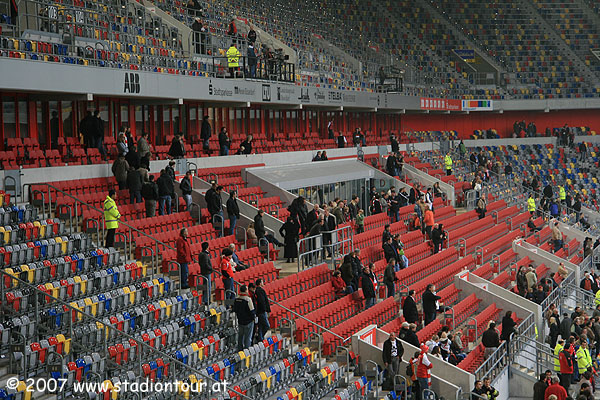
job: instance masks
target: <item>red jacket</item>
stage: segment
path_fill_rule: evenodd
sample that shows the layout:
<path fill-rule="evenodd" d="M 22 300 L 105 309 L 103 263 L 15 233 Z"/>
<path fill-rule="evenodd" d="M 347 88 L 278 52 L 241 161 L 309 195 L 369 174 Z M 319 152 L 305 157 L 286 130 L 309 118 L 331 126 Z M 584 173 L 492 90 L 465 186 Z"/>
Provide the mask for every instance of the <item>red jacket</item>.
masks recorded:
<path fill-rule="evenodd" d="M 191 249 L 188 241 L 181 236 L 176 240 L 177 256 L 177 262 L 181 264 L 184 263 L 190 263 L 192 260 L 191 253 Z"/>
<path fill-rule="evenodd" d="M 336 293 L 342 292 L 346 287 L 346 284 L 340 276 L 338 276 L 332 278 L 332 284 L 334 288 Z"/>
<path fill-rule="evenodd" d="M 220 268 L 223 275 L 223 278 L 233 278 L 234 273 L 230 260 L 231 259 L 224 256 L 221 258 Z"/>
<path fill-rule="evenodd" d="M 548 400 L 549 396 L 554 394 L 557 398 L 559 400 L 566 400 L 567 396 L 567 393 L 565 389 L 558 383 L 556 383 L 549 386 L 548 387 L 545 392 L 545 400 Z"/>
<path fill-rule="evenodd" d="M 573 364 L 570 353 L 569 353 L 567 349 L 563 350 L 559 353 L 560 373 L 563 374 L 572 374 L 573 372 Z"/>
<path fill-rule="evenodd" d="M 419 356 L 418 360 L 417 373 L 417 378 L 429 378 L 431 377 L 430 370 L 433 366 L 433 365 L 428 359 L 427 354 L 423 353 L 422 352 Z"/>

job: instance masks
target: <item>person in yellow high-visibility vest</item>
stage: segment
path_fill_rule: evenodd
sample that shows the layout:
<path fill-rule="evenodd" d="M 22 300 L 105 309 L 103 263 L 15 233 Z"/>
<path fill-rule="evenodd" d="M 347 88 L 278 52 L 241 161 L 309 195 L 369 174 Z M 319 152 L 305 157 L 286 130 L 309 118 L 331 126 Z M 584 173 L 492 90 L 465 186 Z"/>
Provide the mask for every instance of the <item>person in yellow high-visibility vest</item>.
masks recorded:
<path fill-rule="evenodd" d="M 554 369 L 555 373 L 560 373 L 560 366 L 559 357 L 560 353 L 564 348 L 564 340 L 561 338 L 557 343 L 554 349 Z"/>
<path fill-rule="evenodd" d="M 231 78 L 235 78 L 235 74 L 239 67 L 239 60 L 241 56 L 240 52 L 236 47 L 236 43 L 233 41 L 230 47 L 226 53 L 230 75 Z"/>
<path fill-rule="evenodd" d="M 446 171 L 447 176 L 451 175 L 452 173 L 453 160 L 452 159 L 450 155 L 451 154 L 447 154 L 444 159 L 444 160 Z"/>
<path fill-rule="evenodd" d="M 559 188 L 559 198 L 560 202 L 564 204 L 566 199 L 566 192 L 564 186 L 560 185 Z"/>
<path fill-rule="evenodd" d="M 104 202 L 104 216 L 106 228 L 107 229 L 105 242 L 105 246 L 108 248 L 114 246 L 114 241 L 116 229 L 119 227 L 119 220 L 121 216 L 117 207 L 115 200 L 116 196 L 116 192 L 114 189 L 110 189 L 106 198 Z"/>
<path fill-rule="evenodd" d="M 577 364 L 579 373 L 581 375 L 586 371 L 587 371 L 589 367 L 592 367 L 592 361 L 590 353 L 587 344 L 584 340 L 580 345 L 580 346 L 576 353 Z"/>
<path fill-rule="evenodd" d="M 527 208 L 531 215 L 535 215 L 534 214 L 536 210 L 536 204 L 532 194 L 531 193 L 527 201 Z"/>

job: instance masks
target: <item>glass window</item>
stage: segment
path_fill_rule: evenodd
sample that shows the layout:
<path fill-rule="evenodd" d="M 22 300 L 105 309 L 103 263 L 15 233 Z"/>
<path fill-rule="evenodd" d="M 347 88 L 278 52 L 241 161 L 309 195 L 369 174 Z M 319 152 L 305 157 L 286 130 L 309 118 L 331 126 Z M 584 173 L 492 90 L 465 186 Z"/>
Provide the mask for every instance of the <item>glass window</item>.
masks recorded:
<path fill-rule="evenodd" d="M 43 112 L 43 108 L 44 104 L 38 101 L 36 104 L 37 119 L 38 139 L 40 145 L 45 146 L 47 143 L 47 139 L 50 135 L 48 128 L 47 119 L 44 118 Z"/>
<path fill-rule="evenodd" d="M 144 130 L 144 107 L 140 105 L 136 105 L 138 106 L 135 106 L 135 120 L 136 136 L 141 136 L 141 134 Z"/>
<path fill-rule="evenodd" d="M 72 102 L 61 102 L 62 121 L 63 127 L 63 133 L 65 137 L 71 137 L 75 136 L 73 129 L 73 106 Z"/>
<path fill-rule="evenodd" d="M 14 97 L 7 96 L 3 96 L 2 99 L 3 123 L 4 123 L 4 134 L 5 138 L 12 138 L 16 137 L 16 126 L 15 105 L 15 101 Z"/>
<path fill-rule="evenodd" d="M 129 108 L 127 104 L 121 104 L 120 106 L 120 110 L 121 122 L 124 124 L 128 124 L 129 122 L 129 115 L 128 110 Z"/>
<path fill-rule="evenodd" d="M 170 119 L 170 106 L 163 106 L 163 127 L 162 137 L 166 138 L 172 134 L 171 130 Z"/>
<path fill-rule="evenodd" d="M 24 100 L 20 100 L 18 104 L 19 112 L 20 135 L 21 138 L 29 137 L 28 110 L 28 103 Z"/>

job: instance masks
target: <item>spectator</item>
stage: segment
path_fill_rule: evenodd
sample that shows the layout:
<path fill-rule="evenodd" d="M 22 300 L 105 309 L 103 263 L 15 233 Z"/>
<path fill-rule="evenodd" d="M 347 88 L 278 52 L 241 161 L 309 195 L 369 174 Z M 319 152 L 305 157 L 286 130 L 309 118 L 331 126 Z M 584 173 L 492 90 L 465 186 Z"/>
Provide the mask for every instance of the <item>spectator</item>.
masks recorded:
<path fill-rule="evenodd" d="M 298 253 L 297 244 L 299 239 L 300 231 L 300 226 L 297 220 L 291 216 L 289 216 L 284 224 L 280 227 L 279 232 L 284 239 L 285 244 L 284 251 L 284 257 L 288 263 L 293 262 L 296 257 L 297 259 Z"/>
<path fill-rule="evenodd" d="M 556 318 L 554 317 L 550 317 L 550 332 L 549 330 L 550 344 L 551 348 L 555 348 L 558 339 L 559 333 L 559 329 Z"/>
<path fill-rule="evenodd" d="M 199 257 L 200 272 L 203 278 L 203 283 L 206 287 L 203 291 L 202 298 L 203 304 L 208 305 L 210 304 L 211 289 L 212 283 L 212 278 L 211 278 L 213 271 L 211 257 L 209 251 L 209 243 L 204 241 L 201 245 L 202 250 Z"/>
<path fill-rule="evenodd" d="M 159 197 L 159 215 L 171 214 L 171 203 L 174 192 L 173 182 L 168 174 L 166 170 L 162 170 L 157 182 Z"/>
<path fill-rule="evenodd" d="M 491 387 L 491 378 L 487 377 L 483 379 L 483 387 L 486 392 L 488 400 L 494 400 L 498 397 L 499 393 L 492 385 Z"/>
<path fill-rule="evenodd" d="M 570 317 L 569 319 L 568 313 L 564 313 L 561 321 L 559 325 L 560 337 L 566 340 L 571 336 L 571 331 L 572 321 Z"/>
<path fill-rule="evenodd" d="M 165 171 L 171 182 L 174 182 L 176 178 L 175 173 L 174 166 L 175 168 L 175 161 L 171 160 L 165 168 Z"/>
<path fill-rule="evenodd" d="M 443 228 L 443 224 L 435 224 L 433 229 L 432 232 L 432 237 L 431 237 L 433 244 L 434 250 L 434 254 L 437 254 L 441 249 L 444 242 L 447 238 L 447 236 Z"/>
<path fill-rule="evenodd" d="M 237 28 L 235 23 L 235 19 L 232 19 L 228 27 L 227 35 L 230 36 L 237 36 Z"/>
<path fill-rule="evenodd" d="M 386 262 L 390 262 L 390 260 L 395 260 L 396 256 L 396 253 L 394 248 L 392 244 L 392 238 L 390 235 L 382 246 L 383 251 Z"/>
<path fill-rule="evenodd" d="M 242 351 L 251 347 L 252 343 L 252 335 L 254 331 L 254 325 L 256 313 L 252 299 L 249 296 L 247 285 L 242 285 L 239 290 L 239 296 L 235 298 L 233 305 L 233 310 L 236 315 L 238 323 L 238 343 L 237 350 Z"/>
<path fill-rule="evenodd" d="M 148 133 L 143 131 L 141 136 L 137 143 L 137 148 L 138 154 L 141 160 L 141 164 L 149 165 L 149 161 L 151 157 L 151 150 L 150 145 L 148 142 Z"/>
<path fill-rule="evenodd" d="M 179 237 L 176 242 L 177 256 L 177 262 L 179 263 L 180 271 L 180 289 L 188 289 L 188 275 L 189 263 L 192 261 L 191 256 L 191 250 L 190 245 L 188 239 L 188 233 L 187 228 L 181 228 Z"/>
<path fill-rule="evenodd" d="M 159 191 L 153 175 L 149 175 L 149 181 L 142 186 L 142 190 L 141 194 L 145 201 L 146 217 L 154 217 L 156 213 L 156 205 L 159 198 Z"/>
<path fill-rule="evenodd" d="M 255 30 L 251 28 L 247 35 L 248 42 L 254 44 L 257 38 L 257 34 Z"/>
<path fill-rule="evenodd" d="M 446 171 L 446 175 L 448 176 L 452 175 L 453 160 L 452 159 L 449 152 L 448 152 L 444 158 L 444 162 Z"/>
<path fill-rule="evenodd" d="M 252 153 L 252 142 L 253 138 L 252 135 L 248 135 L 245 140 L 241 143 L 240 148 L 243 148 L 243 151 L 241 151 L 241 155 L 242 154 L 248 155 Z"/>
<path fill-rule="evenodd" d="M 135 145 L 131 144 L 128 148 L 128 152 L 125 156 L 126 161 L 128 162 L 129 166 L 131 166 L 135 169 L 138 169 L 141 165 L 141 160 L 139 155 L 136 149 Z"/>
<path fill-rule="evenodd" d="M 79 131 L 83 137 L 85 147 L 89 149 L 90 148 L 95 147 L 95 121 L 91 111 L 87 111 L 86 115 L 80 122 L 79 127 Z"/>
<path fill-rule="evenodd" d="M 213 184 L 209 190 L 205 193 L 205 199 L 210 216 L 210 219 L 213 225 L 214 229 L 217 229 L 219 236 L 221 233 L 221 229 L 224 223 L 223 208 L 221 194 L 223 187 L 219 185 Z M 215 218 L 216 215 L 219 218 Z"/>
<path fill-rule="evenodd" d="M 382 358 L 386 369 L 386 378 L 382 385 L 382 390 L 394 390 L 394 383 L 396 375 L 400 373 L 399 368 L 404 351 L 401 341 L 396 338 L 396 333 L 391 331 L 388 338 L 383 344 Z"/>
<path fill-rule="evenodd" d="M 520 266 L 517 273 L 516 278 L 517 288 L 520 295 L 524 297 L 527 293 L 529 287 L 526 275 L 528 270 L 528 268 L 523 266 Z"/>
<path fill-rule="evenodd" d="M 424 345 L 420 345 L 420 350 L 421 350 L 418 358 L 417 369 L 417 377 L 419 384 L 421 394 L 420 398 L 424 399 L 426 398 L 423 391 L 429 389 L 431 375 L 430 371 L 433 367 L 432 363 L 428 360 L 427 353 L 429 350 L 428 346 Z"/>
<path fill-rule="evenodd" d="M 395 135 L 395 134 L 392 133 L 390 136 L 390 140 L 391 150 L 392 153 L 399 153 L 399 143 Z"/>
<path fill-rule="evenodd" d="M 544 399 L 549 400 L 549 397 L 552 395 L 556 396 L 557 400 L 566 400 L 567 396 L 567 393 L 565 389 L 559 383 L 559 378 L 557 377 L 553 377 L 552 379 L 552 383 L 546 388 L 545 393 Z"/>
<path fill-rule="evenodd" d="M 439 302 L 442 298 L 436 294 L 435 289 L 435 285 L 429 284 L 426 289 L 422 296 L 424 318 L 425 320 L 424 325 L 426 326 L 434 320 L 436 319 L 440 304 Z"/>
<path fill-rule="evenodd" d="M 400 235 L 396 233 L 393 237 L 392 245 L 394 248 L 396 255 L 396 261 L 397 261 L 396 265 L 397 267 L 396 272 L 401 269 L 407 268 L 409 265 L 409 261 L 405 254 L 404 245 L 400 239 Z"/>
<path fill-rule="evenodd" d="M 336 217 L 333 215 L 331 215 L 328 208 L 325 208 L 323 218 L 324 224 L 323 228 L 324 232 L 331 232 L 336 230 L 337 226 Z M 323 245 L 323 251 L 325 255 L 325 250 L 330 258 L 333 254 L 332 243 L 332 233 L 322 233 Z"/>
<path fill-rule="evenodd" d="M 328 123 L 327 128 L 328 134 L 328 138 L 330 139 L 334 139 L 333 122 L 333 120 L 330 120 Z"/>
<path fill-rule="evenodd" d="M 174 137 L 168 152 L 168 155 L 176 159 L 180 159 L 185 157 L 185 149 L 183 141 L 183 135 L 181 134 L 176 134 Z"/>
<path fill-rule="evenodd" d="M 597 287 L 594 281 L 594 280 L 589 272 L 586 272 L 583 279 L 581 280 L 580 284 L 580 288 L 590 292 L 597 292 Z"/>
<path fill-rule="evenodd" d="M 533 391 L 533 400 L 545 400 L 545 392 L 548 386 L 548 385 L 546 381 L 546 374 L 544 373 L 543 372 L 540 376 L 538 381 L 534 384 Z"/>
<path fill-rule="evenodd" d="M 326 151 L 323 151 L 321 155 L 321 161 L 327 161 L 328 159 L 328 157 Z"/>
<path fill-rule="evenodd" d="M 432 230 L 434 223 L 434 215 L 432 210 L 428 208 L 425 211 L 423 219 L 425 227 L 425 234 L 426 232 L 428 238 L 432 240 Z"/>
<path fill-rule="evenodd" d="M 489 322 L 487 330 L 483 332 L 482 339 L 482 343 L 485 348 L 484 355 L 484 359 L 487 359 L 500 345 L 500 340 L 499 335 L 495 327 L 495 322 L 491 321 Z"/>
<path fill-rule="evenodd" d="M 139 172 L 143 183 L 148 182 L 149 178 L 149 172 L 147 168 L 144 167 L 146 166 L 140 166 L 138 169 Z"/>
<path fill-rule="evenodd" d="M 477 202 L 477 206 L 476 211 L 478 213 L 479 217 L 479 219 L 483 219 L 485 216 L 487 210 L 487 206 L 485 198 L 485 196 L 481 196 Z"/>
<path fill-rule="evenodd" d="M 232 262 L 232 256 L 233 252 L 227 247 L 222 254 L 220 265 L 224 289 L 225 289 L 225 299 L 232 299 L 235 297 L 234 288 L 234 272 Z"/>
<path fill-rule="evenodd" d="M 191 210 L 192 200 L 192 175 L 191 171 L 187 171 L 180 183 L 180 188 L 181 192 L 186 204 L 186 209 L 188 212 Z"/>
<path fill-rule="evenodd" d="M 316 155 L 314 156 L 312 160 L 313 162 L 320 161 L 321 161 L 321 151 L 317 151 Z"/>
<path fill-rule="evenodd" d="M 119 190 L 123 190 L 127 188 L 127 180 L 129 165 L 126 160 L 124 156 L 119 155 L 112 165 L 111 169 L 114 176 L 117 182 Z"/>
<path fill-rule="evenodd" d="M 342 279 L 345 283 L 346 286 L 352 285 L 353 287 L 356 280 L 356 276 L 354 272 L 352 262 L 352 258 L 351 254 L 346 254 L 344 258 L 339 270 Z"/>
<path fill-rule="evenodd" d="M 230 225 L 229 235 L 235 235 L 235 228 L 237 224 L 237 220 L 240 218 L 240 214 L 239 207 L 237 201 L 237 191 L 233 190 L 229 192 L 229 198 L 226 203 L 226 207 Z"/>
<path fill-rule="evenodd" d="M 249 44 L 247 50 L 247 59 L 249 71 L 248 70 L 250 79 L 251 78 L 255 78 L 256 76 L 257 63 L 258 59 L 258 55 L 256 51 L 254 46 L 254 42 L 249 42 Z"/>
<path fill-rule="evenodd" d="M 337 144 L 338 148 L 345 148 L 347 141 L 345 137 L 342 132 L 339 132 L 339 134 L 337 138 Z"/>
<path fill-rule="evenodd" d="M 409 326 L 409 332 L 407 332 L 406 338 L 406 342 L 418 348 L 420 344 L 419 341 L 416 331 L 417 331 L 417 324 L 415 323 L 410 323 Z"/>
<path fill-rule="evenodd" d="M 363 209 L 359 209 L 357 213 L 355 223 L 356 221 L 357 230 L 357 234 L 363 233 L 364 231 L 364 220 L 365 218 Z"/>
<path fill-rule="evenodd" d="M 313 208 L 314 209 L 307 213 L 307 214 L 305 226 L 303 228 L 303 234 L 305 234 L 312 228 L 319 218 L 319 206 L 318 204 L 314 204 Z"/>
<path fill-rule="evenodd" d="M 225 156 L 229 154 L 229 152 L 231 145 L 231 140 L 228 135 L 226 127 L 222 127 L 220 132 L 218 136 L 220 151 L 220 156 Z"/>
<path fill-rule="evenodd" d="M 537 286 L 538 278 L 536 273 L 535 270 L 531 264 L 527 267 L 527 271 L 525 275 L 527 282 L 527 288 L 530 289 L 535 289 Z"/>
<path fill-rule="evenodd" d="M 333 271 L 332 278 L 331 282 L 336 294 L 336 297 L 341 297 L 351 293 L 354 291 L 352 285 L 344 280 L 341 275 L 341 267 L 340 270 Z"/>
<path fill-rule="evenodd" d="M 202 141 L 203 146 L 203 150 L 205 154 L 210 154 L 210 144 L 211 130 L 211 126 L 209 122 L 209 117 L 208 115 L 204 115 L 202 123 L 200 137 Z"/>
<path fill-rule="evenodd" d="M 124 133 L 119 133 L 117 140 L 117 147 L 118 155 L 121 156 L 125 157 L 129 150 L 126 143 L 126 137 Z"/>
<path fill-rule="evenodd" d="M 392 239 L 392 235 L 390 231 L 390 226 L 391 225 L 387 224 L 384 226 L 384 230 L 382 233 L 382 243 L 386 244 L 391 237 Z"/>
<path fill-rule="evenodd" d="M 266 293 L 263 287 L 263 279 L 259 278 L 255 281 L 256 288 L 255 292 L 256 302 L 256 312 L 258 319 L 258 342 L 262 342 L 266 334 L 270 330 L 269 317 L 269 313 L 271 312 L 270 303 Z"/>
<path fill-rule="evenodd" d="M 594 397 L 592 389 L 589 383 L 585 382 L 581 383 L 580 389 L 577 395 L 577 399 L 580 400 L 594 400 L 595 397 Z"/>
<path fill-rule="evenodd" d="M 115 201 L 116 197 L 116 192 L 114 189 L 110 189 L 106 198 L 104 201 L 103 211 L 104 209 L 104 217 L 106 229 L 105 247 L 109 248 L 114 246 L 115 233 L 119 226 L 119 220 L 121 216 L 119 212 Z"/>
<path fill-rule="evenodd" d="M 411 396 L 415 400 L 421 400 L 421 392 L 417 376 L 417 372 L 420 352 L 417 350 L 408 362 L 406 377 L 410 386 L 408 395 Z"/>
<path fill-rule="evenodd" d="M 389 175 L 393 176 L 397 176 L 397 169 L 398 171 L 397 161 L 396 157 L 394 153 L 392 153 L 388 155 L 386 163 L 386 170 Z"/>
<path fill-rule="evenodd" d="M 516 335 L 516 322 L 513 320 L 512 315 L 512 311 L 508 310 L 502 320 L 502 333 L 500 337 L 500 339 L 504 340 L 508 342 L 510 339 L 511 334 L 515 333 Z"/>
<path fill-rule="evenodd" d="M 582 141 L 579 145 L 579 150 L 580 154 L 579 154 L 581 163 L 582 162 L 585 161 L 587 157 L 587 147 L 586 143 Z"/>
<path fill-rule="evenodd" d="M 254 218 L 254 227 L 257 238 L 259 240 L 262 238 L 264 238 L 266 233 L 263 220 L 264 210 L 260 209 L 259 209 L 256 216 Z"/>
<path fill-rule="evenodd" d="M 142 201 L 141 191 L 143 184 L 142 178 L 139 170 L 133 168 L 131 165 L 127 174 L 127 186 L 129 190 L 130 196 L 130 204 L 139 203 Z"/>
<path fill-rule="evenodd" d="M 389 260 L 384 272 L 384 276 L 383 281 L 387 288 L 387 297 L 394 297 L 395 293 L 395 283 L 398 279 L 395 273 L 396 260 L 393 258 Z"/>
<path fill-rule="evenodd" d="M 361 285 L 365 299 L 365 310 L 375 305 L 376 301 L 375 283 L 376 279 L 372 271 L 372 264 L 367 265 L 369 266 L 364 267 L 363 272 L 361 278 Z"/>
<path fill-rule="evenodd" d="M 541 230 L 541 227 L 537 227 L 535 224 L 535 217 L 531 215 L 527 224 L 528 227 L 531 233 L 537 232 Z"/>
<path fill-rule="evenodd" d="M 235 40 L 233 40 L 229 48 L 226 53 L 228 64 L 229 71 L 230 75 L 230 78 L 235 78 L 236 74 L 239 69 L 239 61 L 241 54 L 237 48 Z"/>
<path fill-rule="evenodd" d="M 559 353 L 560 377 L 560 382 L 564 389 L 568 392 L 571 382 L 572 377 L 574 370 L 572 355 L 569 350 L 569 348 L 565 346 Z M 565 341 L 561 339 L 562 343 Z"/>
<path fill-rule="evenodd" d="M 234 243 L 230 243 L 232 244 L 229 244 L 228 248 L 231 252 L 231 257 L 232 267 L 236 272 L 240 272 L 250 267 L 241 261 L 236 253 L 236 244 Z"/>
<path fill-rule="evenodd" d="M 486 399 L 487 397 L 487 392 L 484 388 L 483 386 L 483 382 L 480 380 L 476 380 L 474 385 L 474 389 L 472 391 L 471 400 L 479 400 Z"/>
<path fill-rule="evenodd" d="M 414 298 L 415 291 L 411 289 L 408 293 L 408 296 L 404 300 L 402 305 L 403 315 L 404 319 L 409 323 L 416 323 L 418 320 L 418 311 L 416 302 Z"/>

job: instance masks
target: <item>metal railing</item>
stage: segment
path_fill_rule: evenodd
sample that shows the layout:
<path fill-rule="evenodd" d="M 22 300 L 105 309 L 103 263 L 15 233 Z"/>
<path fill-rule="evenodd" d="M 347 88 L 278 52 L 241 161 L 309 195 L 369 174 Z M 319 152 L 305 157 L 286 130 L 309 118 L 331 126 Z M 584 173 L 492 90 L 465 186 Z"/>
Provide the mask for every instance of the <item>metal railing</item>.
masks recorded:
<path fill-rule="evenodd" d="M 247 56 L 242 56 L 238 58 L 238 67 L 229 67 L 228 57 L 212 57 L 212 58 L 212 72 L 216 77 L 227 78 L 238 78 L 264 80 L 294 83 L 296 79 L 296 68 L 295 64 L 272 58 L 254 58 L 252 59 Z M 262 96 L 265 101 L 271 101 L 271 96 L 277 96 L 277 93 L 271 93 L 270 90 L 263 92 Z"/>
<path fill-rule="evenodd" d="M 350 224 L 331 231 L 322 231 L 321 234 L 304 238 L 298 241 L 297 246 L 298 255 L 297 262 L 298 272 L 323 263 L 328 263 L 331 270 L 334 270 L 337 262 L 345 255 L 354 250 L 353 243 L 353 230 Z M 330 235 L 329 243 L 325 244 L 326 235 Z"/>
<path fill-rule="evenodd" d="M 529 369 L 535 369 L 536 377 L 547 370 L 553 370 L 554 362 L 554 355 L 548 345 L 537 341 L 533 338 L 517 336 L 513 336 L 510 341 L 509 346 L 509 359 L 511 364 L 516 363 L 524 366 Z"/>

